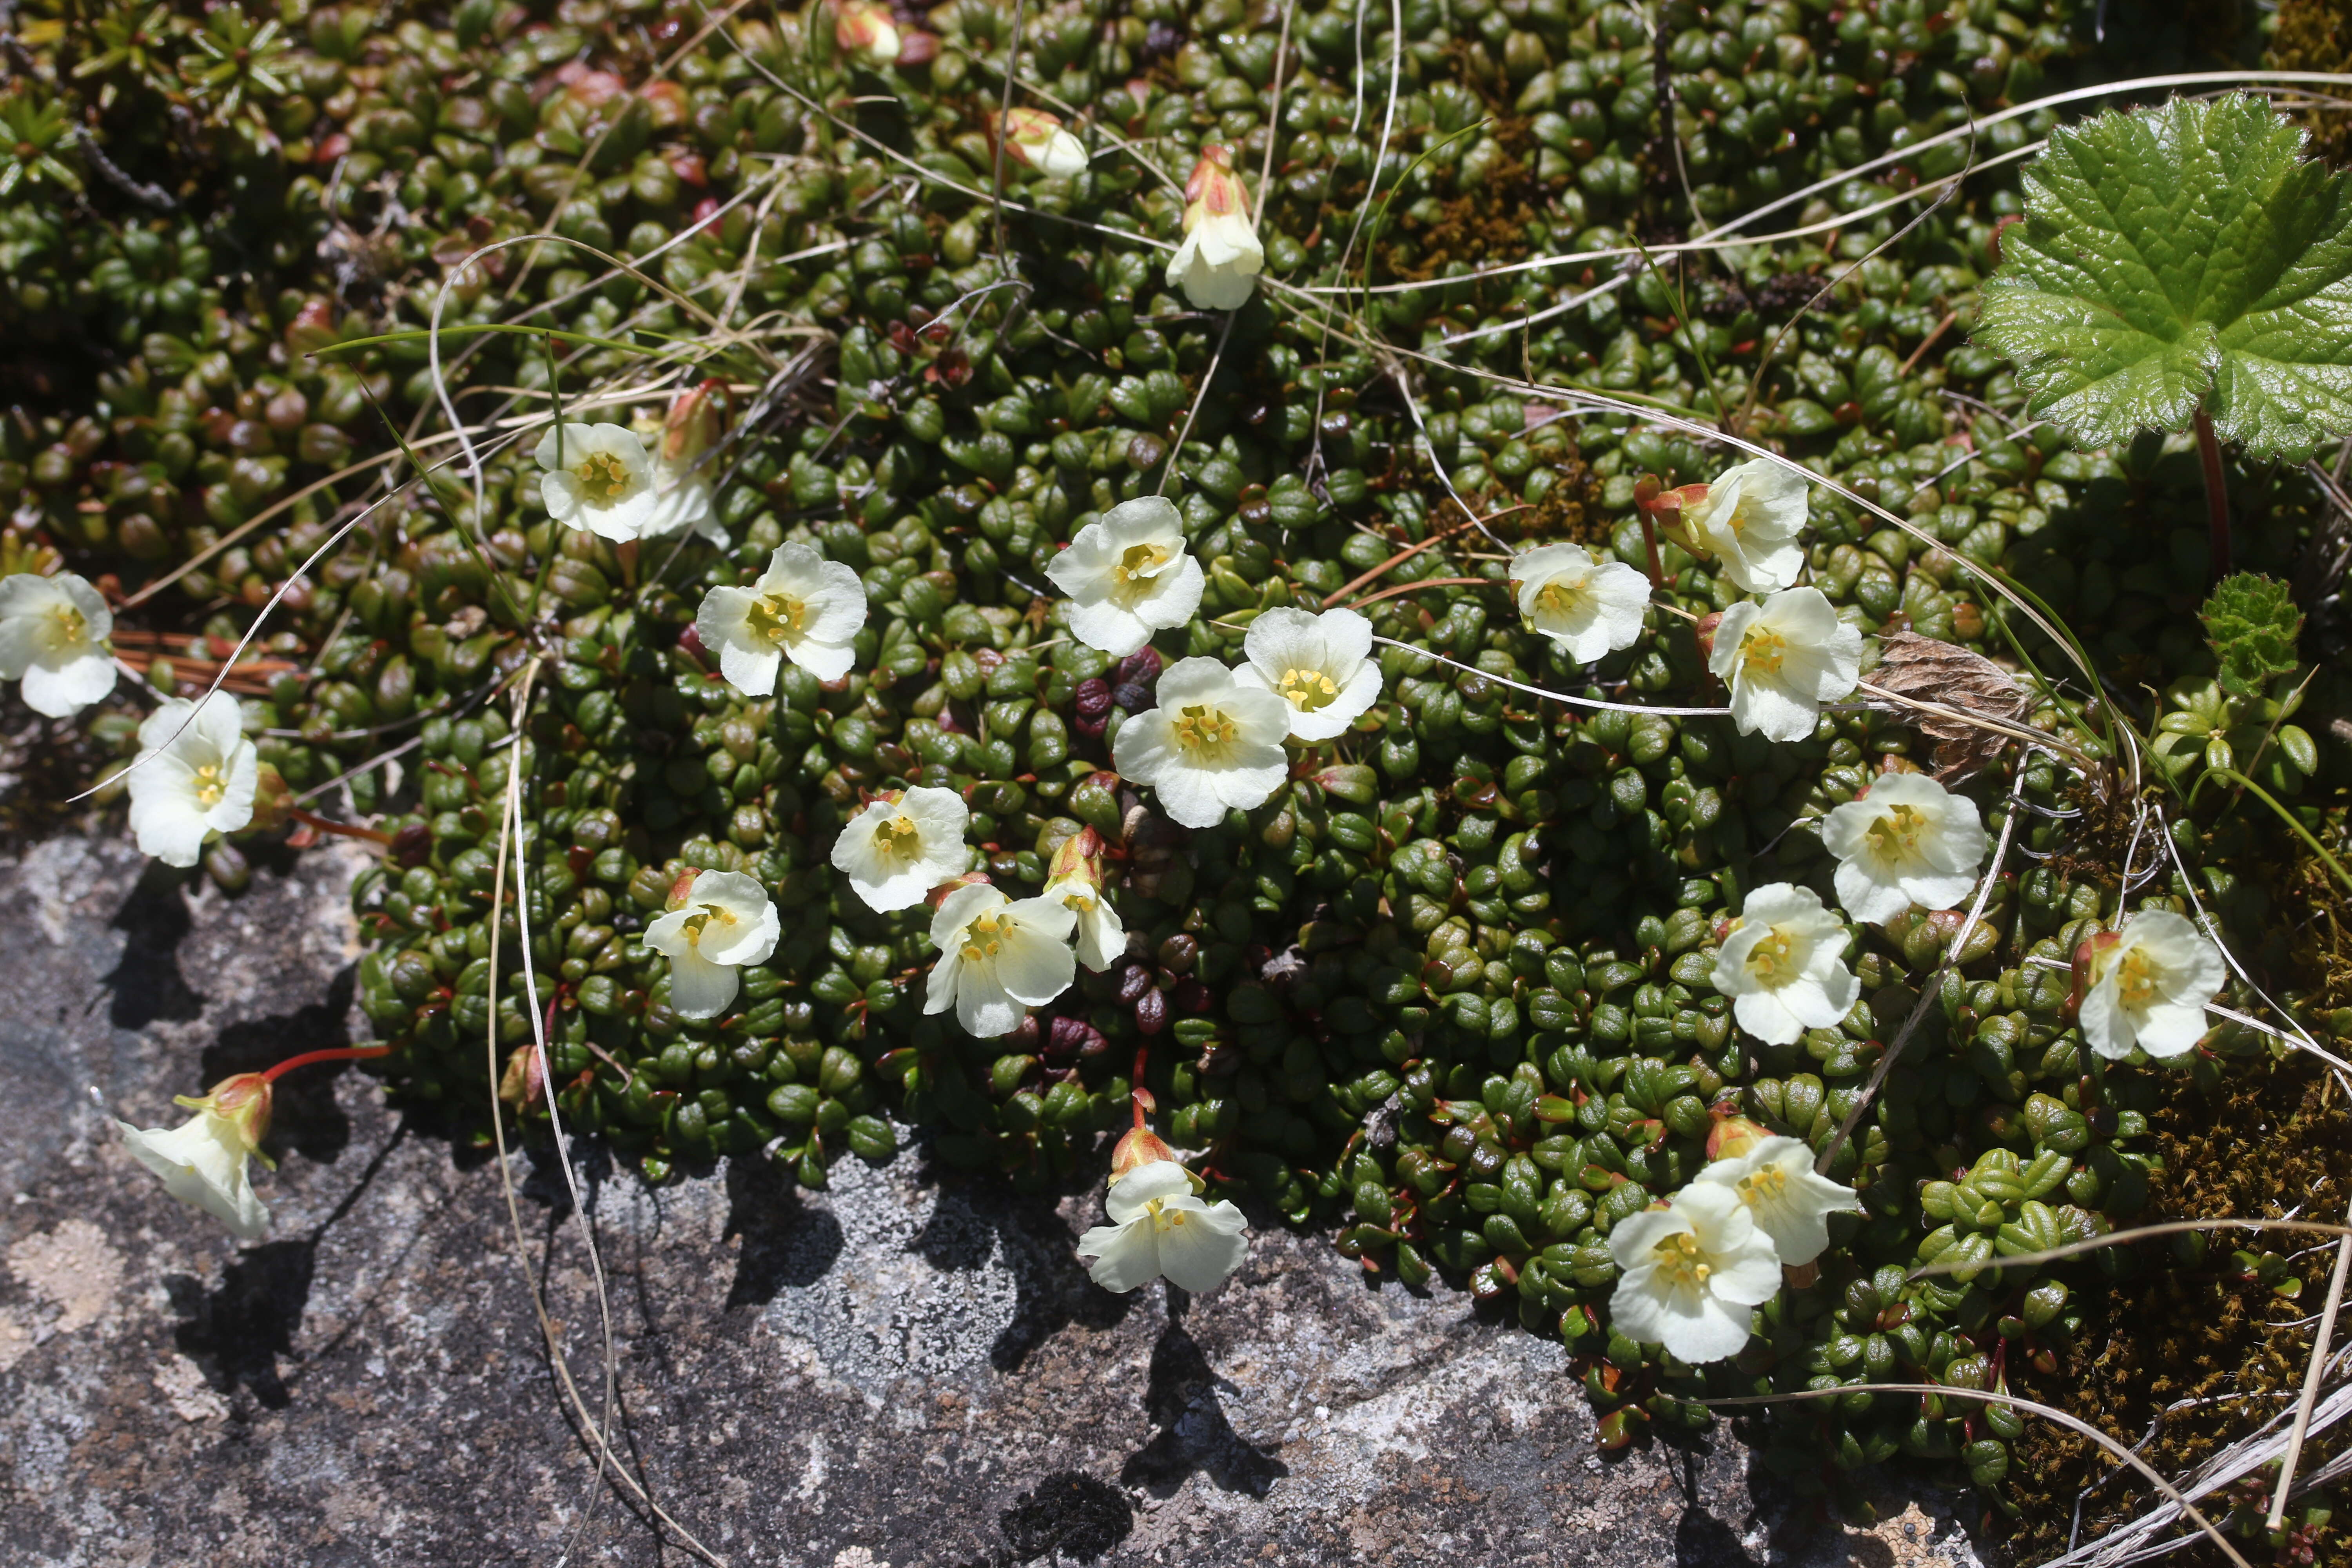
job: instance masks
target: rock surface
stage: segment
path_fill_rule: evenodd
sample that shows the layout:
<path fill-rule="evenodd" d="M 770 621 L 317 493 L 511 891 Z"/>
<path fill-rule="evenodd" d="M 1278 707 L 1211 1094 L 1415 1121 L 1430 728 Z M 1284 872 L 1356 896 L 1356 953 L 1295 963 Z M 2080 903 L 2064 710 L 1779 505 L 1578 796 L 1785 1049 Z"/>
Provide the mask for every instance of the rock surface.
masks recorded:
<path fill-rule="evenodd" d="M 1727 1428 L 1688 1454 L 1659 1446 L 1603 1458 L 1561 1347 L 1476 1316 L 1465 1296 L 1373 1289 L 1322 1239 L 1261 1224 L 1244 1271 L 1208 1297 L 1173 1303 L 1157 1286 L 1120 1299 L 1092 1287 L 1071 1243 L 1098 1210 L 1091 1194 L 1053 1201 L 934 1177 L 918 1143 L 881 1168 L 845 1160 L 828 1194 L 800 1194 L 750 1161 L 654 1191 L 584 1152 L 576 1175 L 606 1283 L 615 1348 L 617 1455 L 672 1520 L 731 1565 L 907 1568 L 1024 1562 L 1717 1565 L 1973 1563 L 1948 1498 L 1888 1497 L 1871 1532 L 1783 1517 Z M 11 1091 L 0 1238 L 0 1557 L 26 1564 L 687 1563 L 681 1534 L 606 1478 L 547 1357 L 523 1269 L 544 1276 L 572 1375 L 592 1412 L 604 1406 L 599 1304 L 582 1223 L 552 1157 L 512 1156 L 521 1262 L 498 1164 L 392 1110 L 368 1079 L 340 1068 L 303 1068 L 280 1089 L 271 1241 L 246 1247 L 176 1205 L 120 1150 L 98 1105 L 145 1126 L 177 1121 L 170 1096 L 347 1037 L 353 937 L 341 894 L 357 857 L 321 849 L 258 874 L 241 898 L 180 885 L 116 840 L 61 837 L 0 864 L 0 1043 Z"/>

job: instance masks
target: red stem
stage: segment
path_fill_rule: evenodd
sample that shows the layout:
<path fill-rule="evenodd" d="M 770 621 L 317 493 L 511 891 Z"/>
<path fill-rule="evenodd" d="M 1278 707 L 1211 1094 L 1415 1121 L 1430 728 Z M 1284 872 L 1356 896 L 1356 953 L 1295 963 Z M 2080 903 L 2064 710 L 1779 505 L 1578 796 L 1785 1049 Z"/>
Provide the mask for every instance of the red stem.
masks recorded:
<path fill-rule="evenodd" d="M 373 1058 L 389 1054 L 394 1048 L 390 1044 L 320 1049 L 298 1055 L 268 1068 L 260 1075 L 265 1082 L 273 1082 L 279 1077 L 299 1068 L 321 1062 Z"/>
<path fill-rule="evenodd" d="M 2215 584 L 2230 574 L 2231 567 L 2231 523 L 2221 455 L 2210 414 L 2200 405 L 2196 411 L 2194 423 L 2201 461 L 2209 516 L 2210 575 Z"/>
<path fill-rule="evenodd" d="M 393 841 L 393 836 L 379 830 L 332 821 L 298 807 L 289 807 L 287 812 L 292 818 L 317 830 L 332 835 L 360 839 L 388 847 Z"/>
<path fill-rule="evenodd" d="M 1143 1088 L 1148 1060 L 1148 1040 L 1138 1045 L 1133 1065 L 1131 1083 L 1135 1088 Z M 1138 1131 L 1146 1127 L 1146 1117 L 1141 1101 L 1131 1097 L 1131 1108 L 1133 1114 L 1133 1125 Z"/>

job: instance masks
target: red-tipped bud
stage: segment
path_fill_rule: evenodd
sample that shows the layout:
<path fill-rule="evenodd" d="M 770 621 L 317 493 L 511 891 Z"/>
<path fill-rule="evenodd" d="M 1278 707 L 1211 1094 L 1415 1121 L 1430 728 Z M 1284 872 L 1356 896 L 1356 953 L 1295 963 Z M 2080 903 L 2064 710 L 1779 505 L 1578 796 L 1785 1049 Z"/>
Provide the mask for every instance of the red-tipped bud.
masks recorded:
<path fill-rule="evenodd" d="M 1157 1161 L 1176 1162 L 1175 1151 L 1147 1127 L 1139 1126 L 1130 1130 L 1114 1146 L 1111 1179 L 1116 1181 L 1141 1165 Z"/>
<path fill-rule="evenodd" d="M 1729 1115 L 1717 1120 L 1709 1131 L 1706 1147 L 1709 1161 L 1738 1158 L 1771 1134 L 1764 1127 L 1742 1115 Z"/>
<path fill-rule="evenodd" d="M 675 468 L 693 464 L 718 443 L 724 433 L 730 396 L 724 384 L 717 380 L 706 380 L 694 388 L 677 396 L 667 413 L 660 446 L 661 459 Z"/>
<path fill-rule="evenodd" d="M 1721 612 L 1715 612 L 1703 617 L 1695 625 L 1694 631 L 1702 660 L 1711 659 L 1715 637 L 1723 617 Z"/>

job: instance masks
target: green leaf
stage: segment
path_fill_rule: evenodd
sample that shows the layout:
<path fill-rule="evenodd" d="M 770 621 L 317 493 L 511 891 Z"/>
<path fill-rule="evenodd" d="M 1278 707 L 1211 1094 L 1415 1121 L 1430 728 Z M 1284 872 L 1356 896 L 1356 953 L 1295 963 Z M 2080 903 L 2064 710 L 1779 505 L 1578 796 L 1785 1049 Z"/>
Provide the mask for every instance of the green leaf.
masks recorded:
<path fill-rule="evenodd" d="M 2219 583 L 2200 614 L 2221 667 L 2218 679 L 2222 688 L 2240 696 L 2258 696 L 2274 678 L 2292 673 L 2298 666 L 2297 640 L 2304 616 L 2292 601 L 2287 584 L 2258 574 L 2237 574 Z"/>
<path fill-rule="evenodd" d="M 1984 285 L 1977 338 L 2017 362 L 2035 415 L 2058 424 L 2086 447 L 2115 446 L 2140 428 L 2183 430 L 2202 403 L 2220 434 L 2256 457 L 2305 455 L 2323 440 L 2352 431 L 2352 179 L 2300 157 L 2304 134 L 2251 96 L 2232 95 L 2206 102 L 2179 100 L 2134 114 L 2110 112 L 2053 133 L 2048 150 L 2024 173 L 2026 220 L 2002 236 L 2003 265 Z"/>

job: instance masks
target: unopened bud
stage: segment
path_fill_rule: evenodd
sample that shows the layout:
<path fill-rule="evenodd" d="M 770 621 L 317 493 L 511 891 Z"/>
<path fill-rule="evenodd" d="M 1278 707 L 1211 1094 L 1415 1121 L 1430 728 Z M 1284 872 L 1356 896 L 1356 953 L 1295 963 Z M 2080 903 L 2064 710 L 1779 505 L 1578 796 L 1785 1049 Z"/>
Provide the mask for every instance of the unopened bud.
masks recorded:
<path fill-rule="evenodd" d="M 1013 108 L 1004 115 L 1003 124 L 1005 150 L 1025 165 L 1049 176 L 1066 178 L 1085 171 L 1088 161 L 1084 146 L 1062 126 L 1061 121 L 1051 113 L 1029 108 Z"/>
<path fill-rule="evenodd" d="M 1125 1134 L 1114 1147 L 1111 1179 L 1114 1183 L 1139 1166 L 1154 1162 L 1177 1163 L 1174 1150 L 1147 1127 L 1138 1126 Z"/>
<path fill-rule="evenodd" d="M 691 466 L 715 445 L 724 434 L 729 395 L 723 384 L 716 380 L 706 380 L 694 388 L 679 395 L 672 403 L 666 416 L 660 442 L 660 458 L 675 469 Z"/>
<path fill-rule="evenodd" d="M 216 1118 L 225 1142 L 241 1146 L 242 1152 L 260 1158 L 265 1165 L 275 1166 L 259 1150 L 270 1125 L 274 1094 L 269 1079 L 259 1072 L 238 1073 L 220 1081 L 203 1098 L 175 1096 L 175 1103 Z"/>
<path fill-rule="evenodd" d="M 545 1097 L 545 1081 L 539 1053 L 533 1045 L 518 1047 L 511 1054 L 506 1065 L 499 1090 L 499 1099 L 517 1112 L 529 1110 L 542 1102 Z"/>
<path fill-rule="evenodd" d="M 901 50 L 901 37 L 888 6 L 875 0 L 835 0 L 835 36 L 837 46 L 845 53 L 866 64 L 878 67 L 896 63 Z"/>
<path fill-rule="evenodd" d="M 1706 1153 L 1710 1161 L 1738 1158 L 1771 1134 L 1765 1128 L 1744 1116 L 1734 1114 L 1718 1119 L 1710 1130 L 1706 1144 Z"/>

